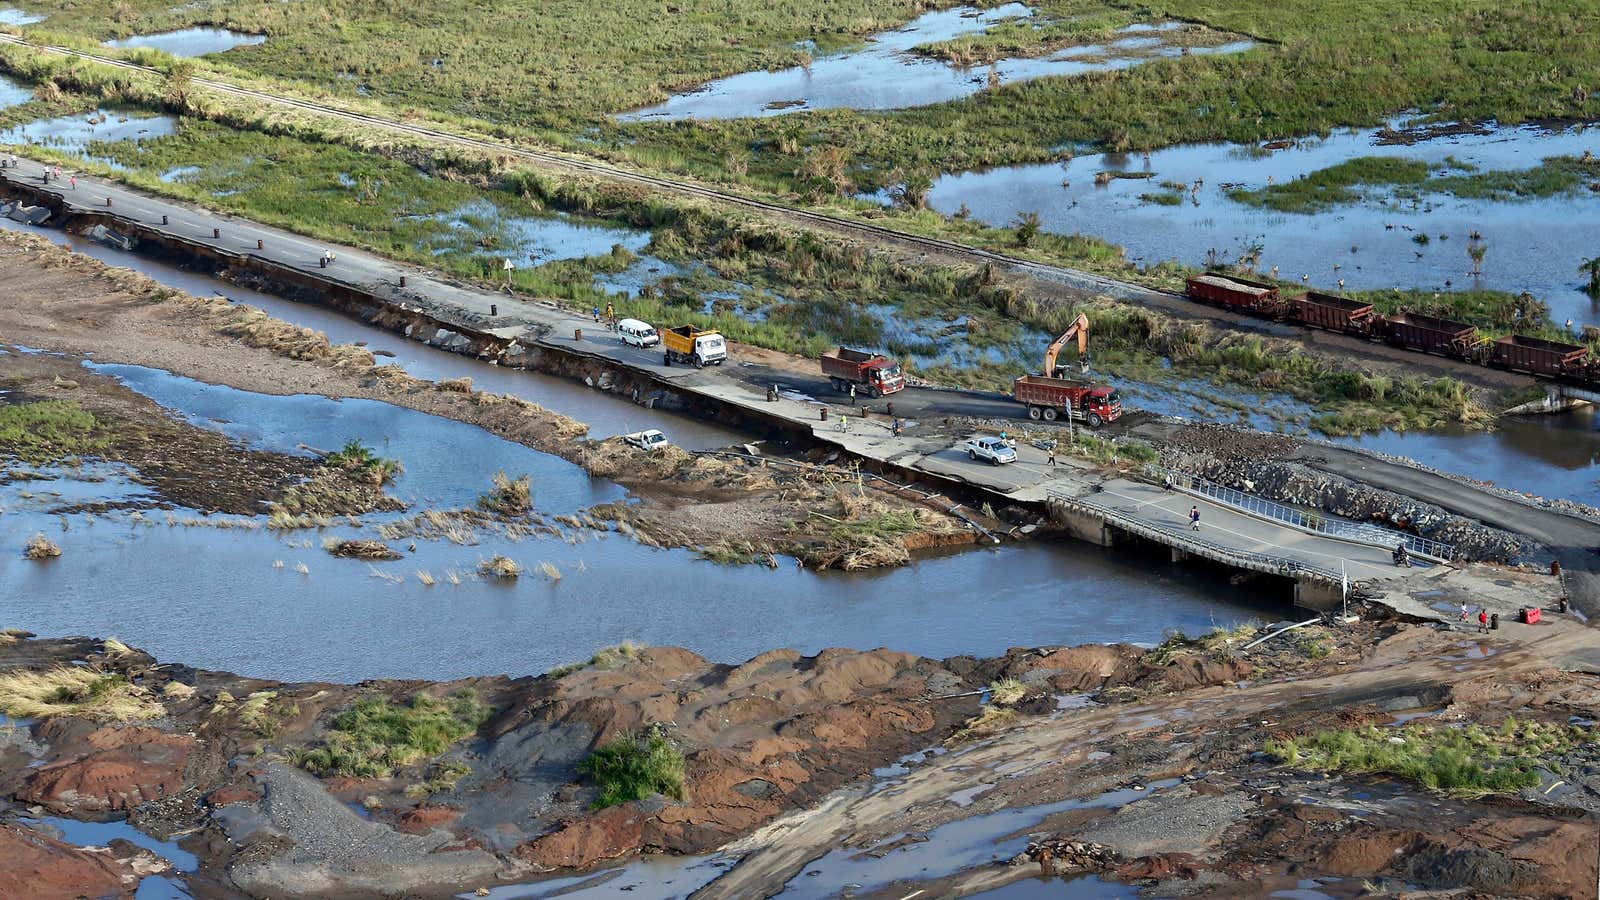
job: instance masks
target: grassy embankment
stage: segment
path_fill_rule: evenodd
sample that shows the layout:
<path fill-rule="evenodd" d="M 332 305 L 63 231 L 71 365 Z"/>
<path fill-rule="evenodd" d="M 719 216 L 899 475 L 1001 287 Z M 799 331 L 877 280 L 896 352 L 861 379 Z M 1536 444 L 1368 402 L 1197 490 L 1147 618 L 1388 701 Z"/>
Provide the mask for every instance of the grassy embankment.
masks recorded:
<path fill-rule="evenodd" d="M 178 135 L 144 142 L 96 145 L 92 151 L 125 167 L 119 176 L 146 189 L 216 206 L 304 232 L 490 280 L 510 220 L 552 210 L 595 216 L 655 233 L 647 251 L 670 260 L 708 260 L 716 273 L 663 281 L 656 289 L 617 304 L 621 312 L 659 321 L 691 318 L 723 328 L 733 339 L 811 356 L 834 343 L 878 345 L 883 321 L 863 308 L 858 298 L 871 296 L 900 319 L 969 318 L 963 334 L 926 334 L 912 345 L 886 339 L 880 344 L 897 353 L 917 353 L 917 345 L 948 348 L 952 336 L 970 350 L 998 349 L 1008 361 L 957 365 L 932 361 L 932 376 L 953 383 L 999 388 L 1033 363 L 1034 349 L 1005 348 L 1022 327 L 1056 329 L 1055 316 L 1014 315 L 1013 293 L 992 283 L 986 272 L 966 268 L 913 266 L 829 237 L 631 188 L 502 167 L 441 152 L 427 175 L 394 157 L 417 157 L 391 147 L 392 156 L 278 134 L 243 133 L 186 119 Z M 526 293 L 567 298 L 582 306 L 605 303 L 592 281 L 596 271 L 616 271 L 632 256 L 623 248 L 598 259 L 559 262 L 517 272 L 515 285 Z M 31 75 L 47 83 L 58 77 L 107 96 L 152 102 L 160 87 L 81 65 L 71 71 L 36 59 Z M 1385 425 L 1405 427 L 1474 418 L 1447 395 L 1443 406 L 1418 393 L 1429 408 L 1386 407 L 1382 417 L 1341 415 L 1324 421 L 1345 430 Z M 1091 268 L 1128 272 L 1116 249 L 1090 239 L 1038 235 L 1033 243 Z M 1170 375 L 1208 378 L 1233 389 L 1278 390 L 1257 375 L 1226 365 L 1197 368 L 1207 361 L 1196 357 Z M 725 285 L 733 279 L 748 286 L 735 302 L 715 302 L 709 315 L 701 313 L 708 281 Z M 1344 402 L 1337 393 L 1304 388 L 1296 395 L 1332 405 Z M 1159 266 L 1146 276 L 1176 284 L 1182 271 Z M 1149 343 L 1119 349 L 1112 338 L 1098 345 L 1100 351 L 1149 352 Z M 161 174 L 194 165 L 200 170 L 167 182 Z M 477 222 L 459 212 L 491 204 Z M 1144 375 L 1168 376 L 1164 367 L 1147 365 Z M 1362 388 L 1359 392 L 1381 398 L 1388 391 Z M 1275 368 L 1277 353 L 1266 353 L 1268 368 Z M 461 233 L 477 237 L 476 250 Z"/>
<path fill-rule="evenodd" d="M 1265 752 L 1287 766 L 1315 771 L 1392 774 L 1431 789 L 1466 795 L 1513 792 L 1540 784 L 1539 768 L 1548 766 L 1547 760 L 1595 738 L 1590 729 L 1508 718 L 1498 729 L 1472 724 L 1461 729 L 1414 722 L 1400 728 L 1368 727 L 1328 731 L 1267 743 Z"/>

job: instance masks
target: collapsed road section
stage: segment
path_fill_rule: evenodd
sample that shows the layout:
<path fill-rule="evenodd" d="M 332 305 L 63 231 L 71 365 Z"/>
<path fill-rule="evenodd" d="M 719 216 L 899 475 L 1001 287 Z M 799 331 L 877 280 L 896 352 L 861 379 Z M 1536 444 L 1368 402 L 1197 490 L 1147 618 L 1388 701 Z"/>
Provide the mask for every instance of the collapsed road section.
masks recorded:
<path fill-rule="evenodd" d="M 114 236 L 120 245 L 222 269 L 292 296 L 322 302 L 413 339 L 508 366 L 581 377 L 606 390 L 622 389 L 644 404 L 677 403 L 725 421 L 832 446 L 842 454 L 886 472 L 1014 505 L 1052 510 L 1068 532 L 1104 544 L 1111 531 L 1173 547 L 1175 560 L 1195 554 L 1232 567 L 1275 574 L 1293 582 L 1300 602 L 1322 608 L 1337 604 L 1351 584 L 1396 574 L 1386 553 L 1404 538 L 1357 541 L 1297 529 L 1219 499 L 1129 482 L 1109 482 L 1097 465 L 1052 453 L 1048 436 L 1061 433 L 1047 425 L 1037 446 L 1015 441 L 1015 453 L 982 465 L 976 448 L 957 444 L 961 432 L 988 420 L 1004 442 L 1005 420 L 1018 418 L 1023 407 L 997 395 L 913 388 L 845 407 L 816 399 L 827 382 L 795 371 L 792 359 L 763 365 L 735 358 L 713 370 L 700 365 L 722 361 L 711 347 L 679 348 L 677 366 L 657 348 L 625 342 L 601 323 L 598 309 L 586 317 L 547 301 L 532 301 L 441 278 L 437 274 L 356 250 L 331 248 L 299 235 L 138 193 L 116 184 L 81 176 L 64 185 L 43 165 L 23 160 L 0 171 L 12 196 L 51 212 L 55 222 Z M 1131 499 L 1102 516 L 1098 529 L 1082 525 L 1086 512 L 1113 495 Z M 1207 552 L 1196 552 L 1192 529 L 1202 522 Z"/>

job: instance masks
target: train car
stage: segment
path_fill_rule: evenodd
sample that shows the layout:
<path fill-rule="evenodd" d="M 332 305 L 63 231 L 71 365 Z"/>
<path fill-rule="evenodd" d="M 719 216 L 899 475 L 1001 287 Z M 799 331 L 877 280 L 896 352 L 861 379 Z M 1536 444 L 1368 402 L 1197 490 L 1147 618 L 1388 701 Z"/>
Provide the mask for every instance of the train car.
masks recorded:
<path fill-rule="evenodd" d="M 1230 276 L 1215 274 L 1188 277 L 1186 293 L 1190 298 L 1245 311 L 1269 315 L 1278 314 L 1282 305 L 1281 296 L 1277 287 Z"/>
<path fill-rule="evenodd" d="M 1479 342 L 1475 327 L 1467 324 L 1409 312 L 1385 316 L 1382 321 L 1388 343 L 1411 350 L 1464 359 L 1471 358 Z"/>
<path fill-rule="evenodd" d="M 1588 353 L 1587 347 L 1517 335 L 1498 338 L 1490 347 L 1489 363 L 1495 367 L 1549 377 L 1584 374 L 1587 370 L 1584 360 Z"/>
<path fill-rule="evenodd" d="M 1305 324 L 1329 330 L 1368 336 L 1372 331 L 1374 308 L 1371 304 L 1313 291 L 1296 296 L 1288 301 L 1291 317 Z"/>

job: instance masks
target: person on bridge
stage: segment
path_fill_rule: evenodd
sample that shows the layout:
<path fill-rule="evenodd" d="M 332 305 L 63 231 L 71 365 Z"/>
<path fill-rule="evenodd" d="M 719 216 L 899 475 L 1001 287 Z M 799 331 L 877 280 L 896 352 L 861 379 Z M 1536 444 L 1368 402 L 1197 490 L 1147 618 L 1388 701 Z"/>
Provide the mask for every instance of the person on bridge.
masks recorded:
<path fill-rule="evenodd" d="M 1052 441 L 1048 446 L 1047 453 L 1047 464 L 1052 467 L 1058 466 L 1057 457 L 1056 443 Z"/>
<path fill-rule="evenodd" d="M 76 177 L 74 174 L 70 179 L 71 188 L 76 191 Z"/>
<path fill-rule="evenodd" d="M 1200 527 L 1200 512 L 1196 504 L 1191 507 L 1189 515 L 1191 530 L 1198 531 Z"/>

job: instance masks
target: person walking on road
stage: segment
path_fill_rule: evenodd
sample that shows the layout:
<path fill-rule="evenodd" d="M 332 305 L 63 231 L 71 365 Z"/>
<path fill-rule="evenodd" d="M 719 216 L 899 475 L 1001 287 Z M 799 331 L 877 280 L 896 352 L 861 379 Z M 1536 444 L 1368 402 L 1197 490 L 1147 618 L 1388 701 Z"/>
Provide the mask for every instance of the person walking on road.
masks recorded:
<path fill-rule="evenodd" d="M 70 179 L 71 189 L 76 191 L 76 177 L 74 174 Z"/>
<path fill-rule="evenodd" d="M 1057 452 L 1055 443 L 1051 442 L 1048 447 L 1047 454 L 1048 452 L 1047 464 L 1052 467 L 1057 466 Z"/>
<path fill-rule="evenodd" d="M 592 313 L 594 323 L 599 323 L 600 319 L 600 308 L 597 306 L 592 307 Z"/>
<path fill-rule="evenodd" d="M 1197 505 L 1192 505 L 1189 515 L 1189 521 L 1191 526 L 1191 530 L 1198 531 L 1200 527 L 1200 512 Z"/>
<path fill-rule="evenodd" d="M 1489 631 L 1489 617 L 1486 608 L 1480 608 L 1478 617 L 1479 623 L 1479 633 L 1487 634 Z"/>
<path fill-rule="evenodd" d="M 1469 608 L 1467 602 L 1462 602 L 1460 606 L 1459 621 L 1464 622 L 1469 621 Z"/>
<path fill-rule="evenodd" d="M 850 403 L 853 408 L 856 404 L 856 386 L 852 383 L 849 388 L 849 395 Z"/>

